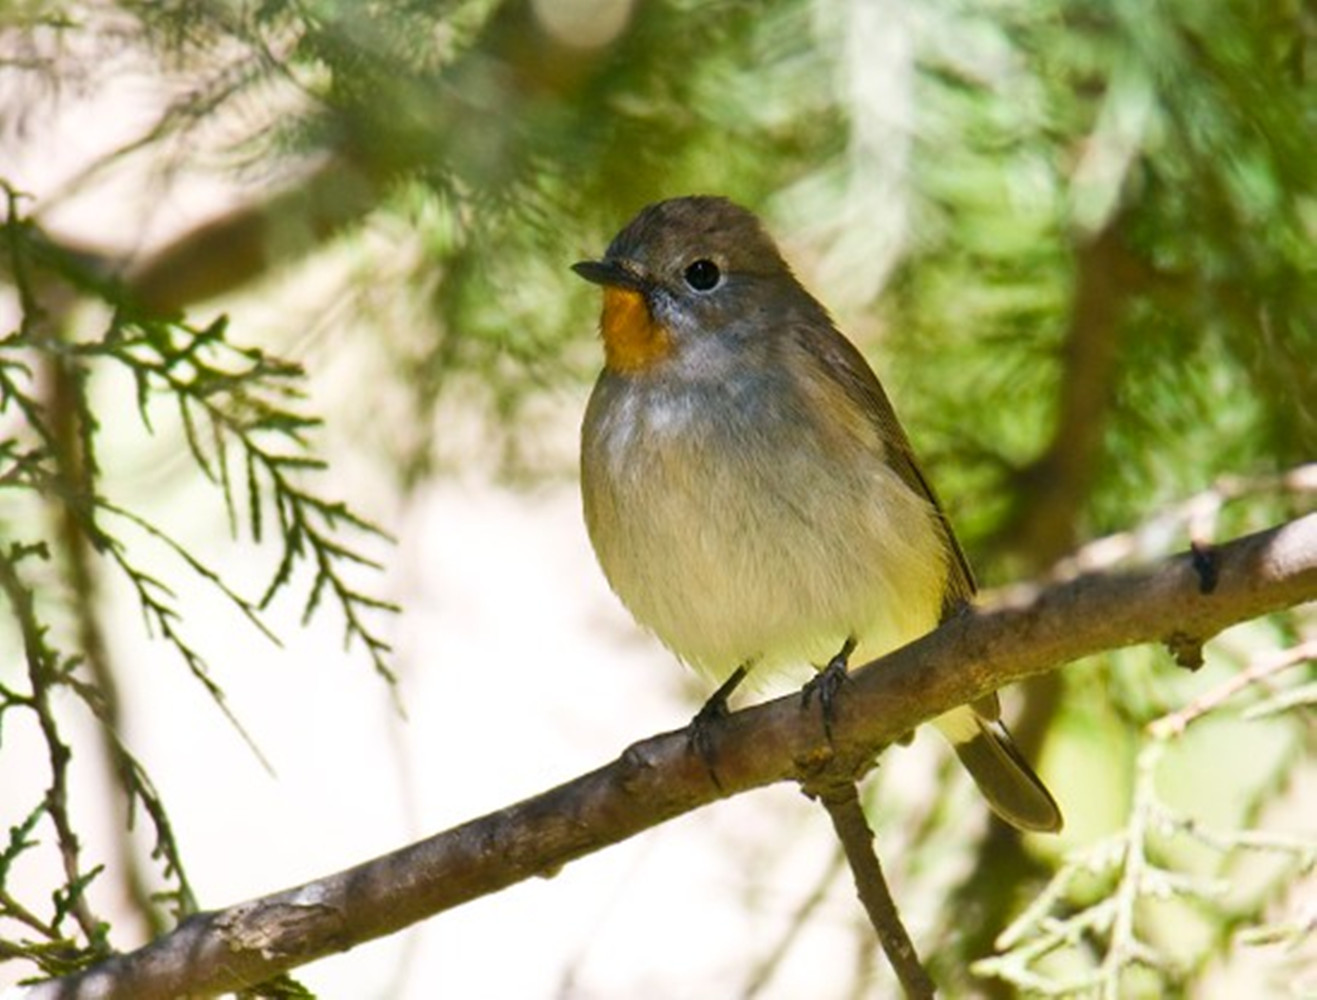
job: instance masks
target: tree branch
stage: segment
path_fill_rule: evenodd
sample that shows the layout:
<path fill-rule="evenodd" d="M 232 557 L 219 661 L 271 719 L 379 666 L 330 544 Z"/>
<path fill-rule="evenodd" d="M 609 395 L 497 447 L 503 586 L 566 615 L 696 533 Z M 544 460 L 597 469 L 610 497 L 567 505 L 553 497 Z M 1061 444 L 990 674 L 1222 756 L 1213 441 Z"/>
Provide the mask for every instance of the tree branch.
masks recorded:
<path fill-rule="evenodd" d="M 343 872 L 228 909 L 194 915 L 165 937 L 79 974 L 28 988 L 23 1000 L 199 997 L 242 988 L 318 958 L 400 930 L 427 917 L 537 875 L 549 876 L 565 864 L 721 798 L 783 780 L 809 782 L 825 770 L 834 778 L 863 775 L 879 751 L 921 723 L 997 688 L 1094 653 L 1150 641 L 1198 646 L 1228 626 L 1317 598 L 1317 513 L 1209 550 L 1212 574 L 1203 573 L 1203 552 L 1181 554 L 1140 572 L 1084 575 L 1064 582 L 1019 586 L 999 595 L 990 607 L 952 620 L 931 634 L 855 672 L 836 703 L 830 746 L 815 712 L 802 711 L 799 697 L 788 696 L 733 714 L 715 731 L 719 781 L 715 786 L 702 759 L 690 753 L 685 731 L 663 734 L 632 745 L 614 762 L 554 789 Z"/>
<path fill-rule="evenodd" d="M 826 785 L 816 790 L 815 795 L 827 811 L 851 869 L 858 896 L 908 1000 L 931 1000 L 935 995 L 934 984 L 919 960 L 915 947 L 905 928 L 883 873 L 879 859 L 873 845 L 873 834 L 859 799 L 857 786 L 853 781 Z"/>
<path fill-rule="evenodd" d="M 1100 231 L 1075 246 L 1075 281 L 1069 322 L 1063 346 L 1055 428 L 1045 450 L 1019 473 L 1014 492 L 1016 507 L 994 543 L 1022 556 L 1028 566 L 1049 566 L 1074 548 L 1081 512 L 1101 461 L 1101 451 L 1120 363 L 1121 319 L 1135 291 L 1148 283 L 1147 268 L 1125 244 L 1124 214 L 1116 214 Z"/>
<path fill-rule="evenodd" d="M 156 316 L 173 315 L 193 305 L 243 288 L 278 267 L 311 253 L 334 237 L 356 225 L 378 204 L 382 193 L 371 177 L 346 158 L 333 155 L 297 183 L 244 204 L 192 228 L 130 269 L 124 278 L 125 290 L 134 306 Z"/>

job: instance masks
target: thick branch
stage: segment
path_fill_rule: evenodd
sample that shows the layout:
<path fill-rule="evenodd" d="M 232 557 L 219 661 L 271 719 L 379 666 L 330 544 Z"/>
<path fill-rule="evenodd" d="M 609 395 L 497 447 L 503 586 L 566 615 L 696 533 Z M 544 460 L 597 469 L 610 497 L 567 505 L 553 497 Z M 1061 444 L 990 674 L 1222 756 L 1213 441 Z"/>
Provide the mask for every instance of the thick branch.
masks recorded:
<path fill-rule="evenodd" d="M 262 199 L 257 199 L 190 230 L 136 266 L 124 277 L 125 289 L 133 305 L 155 315 L 171 315 L 197 303 L 243 288 L 286 262 L 299 259 L 357 223 L 376 206 L 381 195 L 372 180 L 345 158 L 334 156 L 295 185 Z"/>
<path fill-rule="evenodd" d="M 1090 240 L 1075 246 L 1076 273 L 1070 319 L 1064 343 L 1055 429 L 1043 454 L 1021 472 L 1015 495 L 1018 503 L 999 541 L 1034 567 L 1051 565 L 1075 546 L 1079 516 L 1100 461 L 1100 451 L 1116 379 L 1120 353 L 1122 316 L 1134 290 L 1146 279 L 1139 264 L 1125 244 L 1121 214 L 1116 216 Z"/>
<path fill-rule="evenodd" d="M 703 761 L 690 753 L 685 732 L 664 734 L 630 746 L 615 762 L 549 791 L 341 873 L 224 910 L 196 915 L 160 940 L 73 977 L 36 986 L 26 993 L 27 1000 L 196 997 L 234 990 L 326 955 L 402 929 L 430 916 L 536 875 L 549 876 L 563 865 L 717 799 L 782 780 L 808 781 L 826 768 L 832 776 L 863 773 L 880 750 L 916 725 L 998 687 L 1097 652 L 1147 642 L 1201 643 L 1230 625 L 1317 598 L 1317 520 L 1314 514 L 1222 546 L 1211 553 L 1211 574 L 1205 574 L 1202 553 L 1177 556 L 1141 573 L 1085 575 L 1066 582 L 1016 588 L 979 612 L 955 619 L 924 638 L 856 672 L 837 702 L 831 747 L 825 738 L 816 712 L 801 711 L 799 697 L 790 696 L 735 713 L 717 731 L 718 786 L 714 784 Z"/>

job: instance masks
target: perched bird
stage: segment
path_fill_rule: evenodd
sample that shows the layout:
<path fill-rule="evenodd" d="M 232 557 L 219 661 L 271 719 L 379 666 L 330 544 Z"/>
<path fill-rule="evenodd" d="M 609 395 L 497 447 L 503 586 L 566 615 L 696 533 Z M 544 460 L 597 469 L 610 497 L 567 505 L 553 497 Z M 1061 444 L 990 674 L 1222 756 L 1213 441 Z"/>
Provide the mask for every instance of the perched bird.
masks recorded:
<path fill-rule="evenodd" d="M 591 541 L 608 582 L 634 617 L 691 667 L 721 685 L 701 716 L 726 711 L 726 698 L 741 680 L 810 664 L 842 675 L 852 655 L 868 661 L 929 631 L 968 602 L 975 588 L 970 567 L 881 385 L 862 355 L 836 328 L 826 310 L 801 285 L 754 214 L 721 197 L 676 198 L 647 206 L 615 237 L 602 259 L 574 264 L 577 274 L 603 287 L 602 336 L 605 360 L 582 425 L 581 470 L 584 512 Z M 1057 831 L 1063 820 L 1054 799 L 1011 741 L 995 694 L 935 719 L 997 815 L 1021 830 Z"/>

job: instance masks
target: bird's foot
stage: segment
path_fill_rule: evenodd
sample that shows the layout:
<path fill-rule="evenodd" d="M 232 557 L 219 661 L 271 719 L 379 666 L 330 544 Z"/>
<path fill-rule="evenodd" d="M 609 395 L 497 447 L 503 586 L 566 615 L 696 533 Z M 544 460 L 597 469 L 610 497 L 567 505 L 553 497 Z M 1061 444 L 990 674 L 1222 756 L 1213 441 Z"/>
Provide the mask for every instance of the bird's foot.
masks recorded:
<path fill-rule="evenodd" d="M 818 697 L 824 730 L 828 743 L 832 743 L 832 724 L 836 716 L 836 701 L 838 693 L 849 679 L 848 666 L 849 657 L 856 647 L 856 639 L 848 638 L 839 652 L 801 688 L 801 704 L 802 710 L 809 707 L 814 697 Z"/>
<path fill-rule="evenodd" d="M 729 714 L 728 702 L 731 694 L 746 676 L 748 668 L 741 666 L 736 669 L 708 699 L 692 719 L 687 729 L 689 747 L 703 762 L 715 786 L 722 788 L 716 772 L 716 747 L 714 741 L 714 734 L 718 726 Z"/>

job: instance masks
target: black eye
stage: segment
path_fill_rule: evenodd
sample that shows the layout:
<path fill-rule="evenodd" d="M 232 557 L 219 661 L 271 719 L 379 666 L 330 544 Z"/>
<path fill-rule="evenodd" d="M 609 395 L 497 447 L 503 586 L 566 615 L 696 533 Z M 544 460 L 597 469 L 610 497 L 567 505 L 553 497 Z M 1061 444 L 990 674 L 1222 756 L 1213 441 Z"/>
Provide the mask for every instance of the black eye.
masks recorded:
<path fill-rule="evenodd" d="M 707 291 L 715 287 L 721 279 L 721 272 L 717 265 L 711 260 L 702 258 L 695 261 L 686 268 L 684 275 L 686 283 L 693 289 L 697 291 Z"/>

